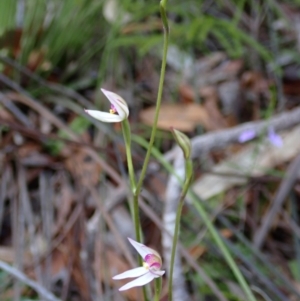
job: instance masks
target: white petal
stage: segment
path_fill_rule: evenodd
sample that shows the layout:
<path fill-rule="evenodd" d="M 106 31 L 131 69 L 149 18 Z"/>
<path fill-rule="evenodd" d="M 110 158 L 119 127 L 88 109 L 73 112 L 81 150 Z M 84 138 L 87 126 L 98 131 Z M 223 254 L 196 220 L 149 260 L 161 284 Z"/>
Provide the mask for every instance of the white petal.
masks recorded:
<path fill-rule="evenodd" d="M 129 289 L 133 287 L 142 286 L 150 282 L 155 278 L 153 274 L 149 272 L 142 276 L 128 283 L 120 288 L 119 291 L 123 291 Z"/>
<path fill-rule="evenodd" d="M 113 279 L 115 280 L 129 278 L 138 277 L 145 274 L 149 272 L 149 270 L 143 267 L 137 267 L 139 268 L 132 269 L 117 275 L 112 278 Z"/>
<path fill-rule="evenodd" d="M 96 110 L 85 110 L 86 114 L 87 113 L 94 118 L 104 122 L 119 122 L 123 120 L 122 116 L 114 114 L 108 113 L 109 112 L 104 112 Z"/>
<path fill-rule="evenodd" d="M 143 244 L 140 243 L 135 241 L 132 239 L 128 237 L 128 239 L 132 245 L 141 256 L 144 259 L 146 255 L 150 254 L 154 254 L 152 249 L 150 248 L 149 248 Z"/>
<path fill-rule="evenodd" d="M 128 106 L 126 102 L 122 97 L 115 93 L 108 91 L 104 89 L 101 89 L 101 90 L 108 99 L 109 100 L 111 104 L 113 104 L 117 111 L 119 115 L 122 119 L 123 120 L 129 116 L 129 111 Z"/>
<path fill-rule="evenodd" d="M 152 273 L 157 276 L 154 277 L 157 278 L 162 276 L 166 273 L 165 272 L 164 270 L 160 270 L 156 271 L 151 271 L 151 273 Z"/>

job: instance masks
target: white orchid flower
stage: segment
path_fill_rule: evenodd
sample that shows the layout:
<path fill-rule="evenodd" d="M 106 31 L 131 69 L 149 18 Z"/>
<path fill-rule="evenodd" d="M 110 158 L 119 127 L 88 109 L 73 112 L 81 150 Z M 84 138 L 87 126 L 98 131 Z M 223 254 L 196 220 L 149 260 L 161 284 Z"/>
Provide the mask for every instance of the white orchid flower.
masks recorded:
<path fill-rule="evenodd" d="M 161 270 L 162 262 L 160 255 L 154 250 L 142 244 L 135 241 L 130 238 L 128 238 L 129 241 L 144 260 L 143 266 L 126 271 L 120 274 L 113 277 L 114 281 L 115 280 L 138 277 L 140 277 L 128 283 L 120 288 L 119 291 L 123 291 L 135 287 L 142 286 L 150 282 L 154 279 L 160 277 L 164 275 L 165 271 Z"/>
<path fill-rule="evenodd" d="M 128 106 L 126 102 L 123 98 L 116 94 L 112 92 L 108 91 L 104 89 L 101 89 L 101 90 L 111 103 L 111 108 L 109 112 L 104 112 L 96 110 L 85 110 L 85 112 L 92 116 L 92 117 L 101 121 L 111 123 L 120 122 L 129 117 L 129 111 Z"/>

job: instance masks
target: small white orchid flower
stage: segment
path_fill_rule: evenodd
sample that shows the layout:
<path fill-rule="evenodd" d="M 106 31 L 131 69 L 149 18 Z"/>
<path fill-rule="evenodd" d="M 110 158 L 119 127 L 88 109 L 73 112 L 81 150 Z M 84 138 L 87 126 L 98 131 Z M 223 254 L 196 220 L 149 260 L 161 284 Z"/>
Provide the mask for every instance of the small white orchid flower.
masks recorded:
<path fill-rule="evenodd" d="M 123 291 L 135 287 L 142 286 L 150 282 L 155 278 L 161 277 L 166 271 L 161 270 L 162 262 L 160 255 L 154 250 L 129 238 L 128 239 L 129 241 L 144 260 L 143 266 L 133 269 L 127 271 L 113 277 L 114 281 L 115 280 L 138 277 L 140 277 L 128 283 L 120 288 L 119 291 Z"/>
<path fill-rule="evenodd" d="M 96 119 L 100 120 L 101 121 L 111 123 L 120 122 L 129 117 L 129 111 L 128 106 L 126 102 L 123 98 L 116 94 L 112 92 L 108 91 L 104 89 L 101 89 L 101 90 L 111 103 L 111 108 L 109 112 L 104 112 L 96 110 L 85 110 L 86 114 L 87 113 Z"/>

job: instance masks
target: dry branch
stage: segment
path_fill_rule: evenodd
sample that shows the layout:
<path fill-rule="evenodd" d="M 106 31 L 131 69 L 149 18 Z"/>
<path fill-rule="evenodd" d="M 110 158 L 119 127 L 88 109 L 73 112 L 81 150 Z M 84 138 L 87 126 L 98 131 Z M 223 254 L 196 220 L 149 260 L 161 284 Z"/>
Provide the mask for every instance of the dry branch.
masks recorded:
<path fill-rule="evenodd" d="M 192 147 L 192 158 L 194 159 L 198 158 L 212 150 L 215 150 L 224 148 L 231 143 L 237 143 L 240 135 L 248 130 L 254 130 L 258 136 L 265 134 L 268 127 L 273 127 L 275 131 L 279 131 L 287 129 L 292 127 L 300 123 L 300 108 L 296 108 L 296 109 L 279 114 L 267 120 L 261 121 L 256 121 L 244 123 L 238 126 L 231 128 L 207 133 L 203 135 L 197 136 L 191 139 Z M 180 150 L 177 146 L 168 152 L 164 156 L 167 161 L 174 160 Z"/>
<path fill-rule="evenodd" d="M 0 260 L 0 269 L 4 270 L 15 278 L 22 282 L 33 289 L 41 296 L 46 300 L 51 301 L 61 301 L 60 299 L 56 297 L 37 282 L 32 280 L 26 276 L 26 275 L 15 268 Z"/>
<path fill-rule="evenodd" d="M 34 73 L 29 69 L 23 66 L 16 61 L 11 59 L 7 57 L 0 56 L 0 61 L 14 68 L 35 81 L 42 86 L 46 87 L 51 90 L 59 93 L 66 96 L 74 99 L 83 106 L 86 107 L 93 108 L 93 104 L 90 101 L 74 90 L 70 88 L 56 83 L 52 83 L 45 80 L 36 73 Z"/>
<path fill-rule="evenodd" d="M 284 178 L 273 200 L 270 208 L 263 218 L 260 228 L 256 232 L 254 238 L 254 246 L 260 249 L 271 227 L 275 217 L 279 212 L 286 198 L 289 194 L 296 181 L 299 176 L 300 164 L 300 155 L 298 155 L 290 164 L 288 168 Z"/>
<path fill-rule="evenodd" d="M 300 123 L 300 108 L 279 114 L 273 117 L 268 120 L 260 121 L 248 122 L 236 127 L 224 130 L 214 132 L 199 136 L 192 139 L 192 157 L 195 158 L 204 153 L 216 149 L 220 149 L 225 147 L 231 143 L 238 142 L 239 136 L 244 132 L 248 130 L 254 130 L 257 134 L 257 136 L 261 135 L 265 133 L 268 127 L 273 127 L 275 131 L 279 131 L 287 129 L 292 127 Z"/>

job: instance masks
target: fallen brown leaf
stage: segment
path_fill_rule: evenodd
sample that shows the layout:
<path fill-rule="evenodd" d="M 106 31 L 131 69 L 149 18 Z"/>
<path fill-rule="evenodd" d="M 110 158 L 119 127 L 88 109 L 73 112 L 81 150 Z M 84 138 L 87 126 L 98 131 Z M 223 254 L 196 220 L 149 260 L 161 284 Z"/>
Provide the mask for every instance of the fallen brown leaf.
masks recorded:
<path fill-rule="evenodd" d="M 201 104 L 163 104 L 161 107 L 158 122 L 158 128 L 166 130 L 170 130 L 171 127 L 173 127 L 180 131 L 187 132 L 193 131 L 197 125 L 201 124 L 206 128 L 210 128 L 210 119 L 206 111 Z M 150 126 L 153 126 L 153 124 L 155 113 L 155 107 L 151 107 L 140 112 L 140 118 L 142 122 Z"/>

